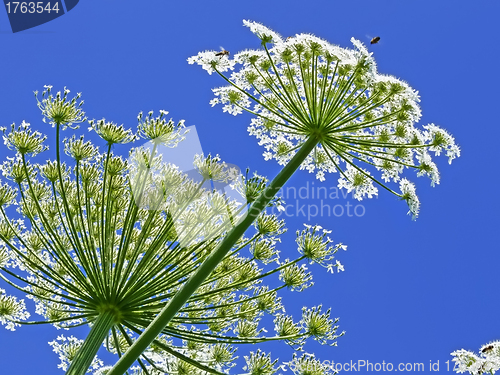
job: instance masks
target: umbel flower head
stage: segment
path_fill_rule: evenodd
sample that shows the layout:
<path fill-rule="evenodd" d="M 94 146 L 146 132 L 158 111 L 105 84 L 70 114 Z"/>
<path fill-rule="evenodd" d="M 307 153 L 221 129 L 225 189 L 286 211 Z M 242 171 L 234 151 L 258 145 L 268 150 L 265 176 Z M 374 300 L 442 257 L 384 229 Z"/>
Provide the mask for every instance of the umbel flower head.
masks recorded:
<path fill-rule="evenodd" d="M 30 154 L 35 155 L 47 149 L 47 147 L 42 145 L 46 138 L 36 131 L 34 133 L 30 128 L 30 124 L 23 121 L 16 129 L 15 124 L 11 124 L 11 131 L 5 136 L 6 128 L 1 128 L 4 134 L 3 138 L 4 140 L 4 144 L 10 149 L 16 150 L 21 155 Z"/>
<path fill-rule="evenodd" d="M 46 138 L 24 126 L 12 128 L 4 137 L 17 155 L 0 166 L 5 181 L 0 184 L 0 279 L 24 292 L 35 305 L 34 312 L 41 317 L 37 323 L 48 323 L 62 329 L 88 324 L 92 327 L 86 341 L 62 336 L 51 343 L 61 360 L 61 366 L 69 374 L 84 374 L 90 368 L 103 375 L 110 369 L 94 357 L 103 342 L 108 350 L 121 356 L 208 257 L 246 212 L 246 203 L 240 206 L 222 190 L 209 187 L 218 184 L 229 184 L 246 199 L 254 200 L 254 195 L 266 189 L 266 180 L 260 176 L 242 177 L 218 157 L 195 155 L 193 169 L 199 176 L 187 175 L 157 152 L 163 142 L 174 148 L 184 136 L 184 123 L 164 120 L 164 110 L 159 117 L 139 117 L 139 133 L 150 147 L 135 147 L 127 160 L 113 153 L 113 144 L 129 142 L 136 138 L 132 131 L 105 120 L 91 121 L 91 129 L 101 136 L 105 144 L 103 153 L 90 141 L 75 135 L 61 141 L 60 132 L 82 111 L 75 100 L 49 95 L 43 100 L 42 113 L 56 128 L 56 158 L 41 164 L 31 163 L 28 156 L 45 150 L 41 143 Z M 137 374 L 171 373 L 202 374 L 227 372 L 234 365 L 236 344 L 256 344 L 280 339 L 300 350 L 309 336 L 321 343 L 334 344 L 338 335 L 336 321 L 322 307 L 304 308 L 301 320 L 286 315 L 278 293 L 282 289 L 301 290 L 313 284 L 305 263 L 318 263 L 330 269 L 339 265 L 330 263 L 342 245 L 331 246 L 331 239 L 317 234 L 319 227 L 309 227 L 297 233 L 298 253 L 281 262 L 277 247 L 280 235 L 285 232 L 284 221 L 264 212 L 256 218 L 253 232 L 238 240 L 217 266 L 142 355 L 132 373 Z M 23 300 L 8 295 L 0 288 L 0 323 L 13 330 L 31 317 Z M 269 355 L 259 351 L 245 358 L 250 373 L 259 373 L 261 366 L 270 374 L 277 371 Z M 275 332 L 269 333 L 260 325 L 264 315 L 274 316 Z M 275 276 L 274 288 L 264 285 L 263 280 Z M 62 162 L 62 149 L 68 158 Z M 64 108 L 65 118 L 57 109 Z"/>
<path fill-rule="evenodd" d="M 355 49 L 342 48 L 309 34 L 300 34 L 285 39 L 275 32 L 256 22 L 243 21 L 260 40 L 262 49 L 241 51 L 232 57 L 217 55 L 216 51 L 206 51 L 187 59 L 190 64 L 198 64 L 210 73 L 217 72 L 228 82 L 227 86 L 212 89 L 215 96 L 211 105 L 221 104 L 224 112 L 236 115 L 245 111 L 255 115 L 248 129 L 265 149 L 264 156 L 266 160 L 275 159 L 282 165 L 287 164 L 308 139 L 316 140 L 316 146 L 299 167 L 313 173 L 322 182 L 328 173 L 339 173 L 338 186 L 354 193 L 354 197 L 360 200 L 377 194 L 377 184 L 408 202 L 413 219 L 418 216 L 419 204 L 413 184 L 400 175 L 407 168 L 415 169 L 417 176 L 429 176 L 432 185 L 439 184 L 439 172 L 430 155 L 445 153 L 450 162 L 461 154 L 451 135 L 432 123 L 418 130 L 414 125 L 421 117 L 418 94 L 405 82 L 390 76 L 378 73 L 372 55 L 360 41 L 351 39 Z M 400 185 L 400 194 L 393 190 L 386 184 L 392 181 Z M 375 170 L 381 173 L 380 178 L 373 175 Z M 228 77 L 223 73 L 233 71 Z"/>
<path fill-rule="evenodd" d="M 467 372 L 472 375 L 493 374 L 500 370 L 500 341 L 496 341 L 483 345 L 480 349 L 478 355 L 470 351 L 463 349 L 458 350 L 451 353 L 454 357 L 452 361 L 455 362 L 455 370 L 459 373 L 463 373 Z"/>
<path fill-rule="evenodd" d="M 54 126 L 58 124 L 66 127 L 77 128 L 79 123 L 85 122 L 87 119 L 81 108 L 83 101 L 77 102 L 81 95 L 79 92 L 76 97 L 75 97 L 70 100 L 67 98 L 70 91 L 65 86 L 63 93 L 59 92 L 56 93 L 55 97 L 51 94 L 52 86 L 46 85 L 42 94 L 42 100 L 38 101 L 38 91 L 34 92 L 39 108 L 42 112 L 44 122 L 48 122 Z"/>

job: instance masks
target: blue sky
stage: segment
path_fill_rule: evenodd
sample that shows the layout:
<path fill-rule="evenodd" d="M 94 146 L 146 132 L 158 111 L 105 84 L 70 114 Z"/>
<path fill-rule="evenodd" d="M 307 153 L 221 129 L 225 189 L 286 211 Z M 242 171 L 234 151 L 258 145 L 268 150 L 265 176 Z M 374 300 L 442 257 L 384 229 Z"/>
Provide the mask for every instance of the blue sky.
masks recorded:
<path fill-rule="evenodd" d="M 497 153 L 500 130 L 495 112 L 498 100 L 498 53 L 497 21 L 500 3 L 491 1 L 343 1 L 182 1 L 82 0 L 70 13 L 38 27 L 12 34 L 5 11 L 0 10 L 0 127 L 24 120 L 41 127 L 41 118 L 32 93 L 48 84 L 59 90 L 66 86 L 73 92 L 82 92 L 89 118 L 105 118 L 134 128 L 138 111 L 166 109 L 174 120 L 186 119 L 186 125 L 195 125 L 205 153 L 219 154 L 226 161 L 271 177 L 280 170 L 276 162 L 263 162 L 262 149 L 246 131 L 250 116 L 233 117 L 209 105 L 212 87 L 223 85 L 222 80 L 186 63 L 186 58 L 200 51 L 222 47 L 232 52 L 258 47 L 259 40 L 242 25 L 242 19 L 257 20 L 285 36 L 303 32 L 311 33 L 347 48 L 351 36 L 368 43 L 373 36 L 381 36 L 381 43 L 369 47 L 374 53 L 380 72 L 404 79 L 421 94 L 422 124 L 434 122 L 453 134 L 463 153 L 450 167 L 444 157 L 436 158 L 441 174 L 441 185 L 431 189 L 428 179 L 419 179 L 410 172 L 406 176 L 415 181 L 422 206 L 420 218 L 414 223 L 407 214 L 407 205 L 383 190 L 376 199 L 358 202 L 349 197 L 324 203 L 363 205 L 364 216 L 317 216 L 309 219 L 300 215 L 287 218 L 288 233 L 283 237 L 282 252 L 295 252 L 295 232 L 303 223 L 318 224 L 333 231 L 332 238 L 348 245 L 348 251 L 339 255 L 347 271 L 332 276 L 320 267 L 314 267 L 315 286 L 299 294 L 284 295 L 288 312 L 298 313 L 303 305 L 321 304 L 332 309 L 346 335 L 338 340 L 338 347 L 322 347 L 312 342 L 304 348 L 324 360 L 343 362 L 367 360 L 373 363 L 419 363 L 440 362 L 440 373 L 448 372 L 445 361 L 451 361 L 450 352 L 462 348 L 476 350 L 490 340 L 500 339 L 497 295 L 500 285 L 497 270 L 500 260 L 497 231 L 499 206 Z M 25 327 L 13 332 L 0 330 L 1 374 L 56 374 L 58 359 L 47 343 L 61 333 L 50 327 Z M 289 187 L 320 186 L 313 176 L 302 170 L 289 181 Z M 285 344 L 273 345 L 272 356 L 290 360 L 292 352 Z M 320 205 L 320 200 L 309 198 L 296 203 L 303 205 Z M 336 186 L 337 176 L 328 176 L 322 186 Z M 4 145 L 0 145 L 0 155 L 5 155 Z"/>

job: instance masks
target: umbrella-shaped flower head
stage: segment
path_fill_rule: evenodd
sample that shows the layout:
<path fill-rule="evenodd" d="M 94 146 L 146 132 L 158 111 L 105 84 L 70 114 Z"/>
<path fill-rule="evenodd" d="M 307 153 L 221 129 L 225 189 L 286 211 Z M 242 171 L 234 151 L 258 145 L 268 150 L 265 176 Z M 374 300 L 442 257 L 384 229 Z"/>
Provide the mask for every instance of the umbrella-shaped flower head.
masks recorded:
<path fill-rule="evenodd" d="M 355 49 L 343 48 L 309 34 L 300 34 L 286 39 L 261 24 L 244 20 L 245 25 L 260 38 L 262 49 L 241 51 L 232 58 L 228 56 L 216 56 L 216 52 L 203 52 L 188 59 L 189 63 L 197 63 L 210 73 L 217 72 L 228 82 L 227 86 L 212 89 L 215 96 L 211 105 L 221 104 L 224 112 L 236 115 L 246 111 L 254 115 L 248 129 L 265 149 L 264 156 L 266 160 L 275 159 L 282 165 L 287 164 L 307 139 L 315 139 L 317 144 L 300 166 L 324 181 L 328 173 L 338 173 L 338 186 L 354 192 L 354 197 L 360 200 L 377 194 L 377 185 L 384 187 L 409 203 L 411 213 L 416 217 L 419 207 L 412 183 L 400 176 L 407 167 L 416 170 L 418 176 L 428 175 L 432 185 L 439 184 L 439 174 L 430 154 L 446 153 L 450 162 L 461 153 L 452 136 L 434 124 L 419 129 L 414 126 L 421 116 L 418 94 L 405 82 L 394 77 L 378 73 L 373 56 L 359 40 L 351 39 Z M 386 184 L 392 181 L 400 184 L 401 193 L 396 193 Z M 230 75 L 223 74 L 232 70 Z"/>
<path fill-rule="evenodd" d="M 28 295 L 28 304 L 0 289 L 0 324 L 11 330 L 23 324 L 47 323 L 65 329 L 90 323 L 92 327 L 86 341 L 61 335 L 51 344 L 62 361 L 60 367 L 72 375 L 86 373 L 90 366 L 102 375 L 109 371 L 95 355 L 103 342 L 108 350 L 121 356 L 209 257 L 231 229 L 245 217 L 247 206 L 266 186 L 266 180 L 258 175 L 243 178 L 236 167 L 223 162 L 218 156 L 193 155 L 192 170 L 185 173 L 168 160 L 163 160 L 162 147 L 175 148 L 187 133 L 183 123 L 164 119 L 167 112 L 162 111 L 158 117 L 139 115 L 138 133 L 147 143 L 131 150 L 128 160 L 112 152 L 113 145 L 132 141 L 137 137 L 122 125 L 102 120 L 90 122 L 91 128 L 106 142 L 104 152 L 81 135 L 59 140 L 60 130 L 79 120 L 82 112 L 79 104 L 60 95 L 53 97 L 46 91 L 41 113 L 56 127 L 56 158 L 39 164 L 30 161 L 29 156 L 47 150 L 43 144 L 46 138 L 25 123 L 4 132 L 4 141 L 16 154 L 0 166 L 6 181 L 0 184 L 0 279 Z M 330 241 L 315 237 L 315 244 L 321 251 L 299 253 L 296 259 L 280 262 L 277 244 L 284 230 L 284 222 L 264 212 L 256 218 L 254 233 L 237 241 L 174 317 L 142 354 L 136 374 L 177 373 L 201 374 L 225 372 L 234 365 L 235 344 L 258 344 L 266 341 L 283 340 L 297 347 L 301 346 L 307 337 L 330 343 L 338 337 L 334 320 L 318 308 L 304 311 L 303 322 L 295 322 L 284 314 L 278 291 L 284 288 L 301 290 L 310 285 L 311 276 L 302 261 L 316 262 L 325 265 L 341 246 L 327 246 Z M 265 313 L 275 317 L 276 334 L 266 334 L 259 324 Z M 247 356 L 247 367 L 253 369 L 270 357 L 259 353 Z M 262 285 L 263 278 L 274 276 L 279 285 L 273 288 Z M 25 321 L 30 317 L 29 308 L 32 304 L 39 321 Z M 244 196 L 243 204 L 226 192 L 231 190 Z M 62 149 L 68 158 L 63 163 Z"/>

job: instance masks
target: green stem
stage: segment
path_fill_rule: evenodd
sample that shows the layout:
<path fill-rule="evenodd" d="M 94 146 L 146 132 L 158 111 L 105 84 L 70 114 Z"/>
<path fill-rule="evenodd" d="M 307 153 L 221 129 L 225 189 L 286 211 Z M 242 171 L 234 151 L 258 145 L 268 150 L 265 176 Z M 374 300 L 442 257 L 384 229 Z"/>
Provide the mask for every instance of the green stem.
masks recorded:
<path fill-rule="evenodd" d="M 88 336 L 72 361 L 70 366 L 65 375 L 82 375 L 86 374 L 97 352 L 115 323 L 115 314 L 111 311 L 105 311 L 100 314 L 95 321 Z"/>
<path fill-rule="evenodd" d="M 134 343 L 106 375 L 123 375 L 134 362 L 148 347 L 162 331 L 198 288 L 217 266 L 250 226 L 287 181 L 294 173 L 317 144 L 317 139 L 309 138 L 292 159 L 281 171 L 264 191 L 250 207 L 246 217 L 232 229 L 218 246 L 214 252 L 210 255 L 194 274 L 176 294 Z"/>

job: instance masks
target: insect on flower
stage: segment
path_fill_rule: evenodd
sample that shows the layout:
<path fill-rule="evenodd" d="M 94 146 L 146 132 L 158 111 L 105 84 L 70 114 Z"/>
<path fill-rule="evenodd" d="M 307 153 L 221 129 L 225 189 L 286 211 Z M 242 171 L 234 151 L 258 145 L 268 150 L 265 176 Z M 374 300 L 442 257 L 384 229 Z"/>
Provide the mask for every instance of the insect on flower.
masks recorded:
<path fill-rule="evenodd" d="M 494 345 L 492 344 L 490 344 L 486 346 L 481 349 L 482 354 L 483 353 L 487 353 L 493 350 L 494 349 Z"/>
<path fill-rule="evenodd" d="M 455 363 L 455 371 L 458 373 L 462 373 L 467 372 L 471 374 L 494 374 L 500 369 L 499 354 L 498 348 L 500 347 L 500 341 L 496 341 L 483 345 L 482 345 L 479 351 L 479 355 L 475 354 L 474 352 L 463 349 L 457 350 L 450 354 L 456 358 L 452 358 Z"/>
<path fill-rule="evenodd" d="M 377 37 L 372 38 L 370 42 L 370 44 L 376 44 L 380 41 L 380 37 L 379 36 L 375 36 Z"/>

